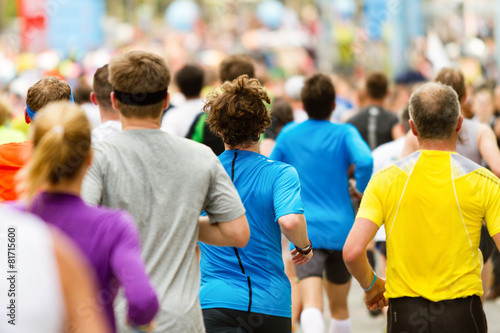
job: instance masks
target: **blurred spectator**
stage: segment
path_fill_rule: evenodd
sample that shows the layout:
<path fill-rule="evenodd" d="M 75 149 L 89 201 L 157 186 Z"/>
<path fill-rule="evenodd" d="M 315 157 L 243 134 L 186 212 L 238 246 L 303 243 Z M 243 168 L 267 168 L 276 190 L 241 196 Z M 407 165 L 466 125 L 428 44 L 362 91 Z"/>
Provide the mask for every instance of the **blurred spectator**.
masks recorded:
<path fill-rule="evenodd" d="M 372 150 L 380 145 L 396 139 L 404 134 L 398 125 L 398 119 L 396 115 L 384 109 L 384 102 L 388 95 L 389 82 L 387 77 L 384 73 L 378 72 L 373 72 L 368 77 L 366 83 L 366 90 L 367 96 L 366 101 L 367 107 L 363 109 L 356 115 L 347 121 L 355 126 L 358 130 L 363 138 L 368 144 Z"/>
<path fill-rule="evenodd" d="M 92 88 L 88 86 L 85 82 L 81 81 L 77 87 L 74 92 L 74 99 L 76 103 L 80 105 L 85 112 L 88 118 L 91 123 L 93 129 L 97 128 L 101 124 L 101 120 L 99 110 L 99 108 L 92 104 L 90 96 L 92 92 Z"/>
<path fill-rule="evenodd" d="M 482 89 L 476 92 L 473 101 L 472 108 L 474 115 L 473 120 L 479 121 L 481 123 L 489 125 L 493 128 L 495 121 L 494 115 L 495 111 L 494 97 L 490 90 L 486 88 L 482 88 Z"/>
<path fill-rule="evenodd" d="M 204 104 L 200 95 L 204 82 L 204 72 L 202 68 L 196 65 L 186 65 L 175 74 L 175 82 L 179 89 L 186 99 L 186 102 L 182 105 L 166 112 L 162 119 L 162 129 L 172 134 L 182 137 L 186 137 L 191 126 L 196 118 L 202 111 Z"/>
<path fill-rule="evenodd" d="M 304 111 L 301 99 L 301 92 L 304 85 L 305 80 L 305 76 L 292 76 L 285 82 L 284 87 L 285 98 L 290 104 L 292 108 L 293 112 L 294 121 L 298 123 L 302 122 L 308 119 L 307 111 Z"/>
<path fill-rule="evenodd" d="M 25 134 L 18 130 L 7 127 L 11 117 L 11 110 L 4 100 L 0 99 L 0 145 L 3 144 L 13 142 L 21 142 L 25 140 Z"/>
<path fill-rule="evenodd" d="M 101 124 L 92 131 L 92 143 L 100 141 L 117 134 L 121 132 L 122 128 L 119 112 L 113 108 L 111 101 L 110 95 L 113 90 L 113 88 L 108 79 L 109 73 L 108 64 L 96 70 L 94 77 L 93 84 L 93 92 L 91 92 L 90 97 L 93 104 L 98 106 L 100 114 L 100 118 Z"/>
<path fill-rule="evenodd" d="M 282 128 L 287 124 L 293 121 L 293 111 L 291 106 L 288 102 L 281 98 L 277 98 L 272 102 L 272 107 L 270 112 L 271 118 L 271 126 L 265 130 L 264 138 L 261 142 L 260 147 L 260 153 L 268 157 L 272 151 L 274 147 L 275 141 Z"/>

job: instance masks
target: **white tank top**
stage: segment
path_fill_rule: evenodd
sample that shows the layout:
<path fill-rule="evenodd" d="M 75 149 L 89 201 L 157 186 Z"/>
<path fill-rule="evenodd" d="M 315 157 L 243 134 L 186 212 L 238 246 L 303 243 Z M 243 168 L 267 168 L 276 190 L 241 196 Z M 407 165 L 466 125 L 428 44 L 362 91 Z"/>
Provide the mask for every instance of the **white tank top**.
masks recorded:
<path fill-rule="evenodd" d="M 459 133 L 459 138 L 456 145 L 457 153 L 467 158 L 480 165 L 482 165 L 482 157 L 479 151 L 477 140 L 478 131 L 481 125 L 479 122 L 464 118 L 461 131 Z"/>
<path fill-rule="evenodd" d="M 15 211 L 7 207 L 0 207 L 0 321 L 0 333 L 57 333 L 63 331 L 65 319 L 65 308 L 59 273 L 58 265 L 54 254 L 53 241 L 48 228 L 41 220 L 29 214 Z M 9 264 L 9 254 L 11 260 Z"/>

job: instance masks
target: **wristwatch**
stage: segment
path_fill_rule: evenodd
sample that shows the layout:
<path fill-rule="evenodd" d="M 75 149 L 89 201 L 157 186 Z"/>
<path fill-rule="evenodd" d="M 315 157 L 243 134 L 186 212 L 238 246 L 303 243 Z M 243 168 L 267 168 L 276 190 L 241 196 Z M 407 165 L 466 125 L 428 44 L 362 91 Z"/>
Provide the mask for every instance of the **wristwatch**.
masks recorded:
<path fill-rule="evenodd" d="M 309 254 L 312 250 L 312 243 L 310 239 L 309 241 L 309 245 L 304 248 L 301 248 L 296 245 L 295 246 L 295 247 L 300 254 L 305 255 Z"/>

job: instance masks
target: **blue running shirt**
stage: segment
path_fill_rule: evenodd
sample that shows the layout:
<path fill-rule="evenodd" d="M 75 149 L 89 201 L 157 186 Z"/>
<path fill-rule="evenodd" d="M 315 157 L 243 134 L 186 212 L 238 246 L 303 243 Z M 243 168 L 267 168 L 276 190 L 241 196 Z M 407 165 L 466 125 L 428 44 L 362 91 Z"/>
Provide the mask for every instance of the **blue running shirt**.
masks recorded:
<path fill-rule="evenodd" d="M 354 222 L 354 212 L 349 192 L 348 181 L 348 170 L 350 165 L 354 164 L 356 168 L 355 175 L 357 189 L 362 193 L 366 187 L 372 174 L 373 162 L 370 149 L 354 126 L 347 124 L 334 124 L 326 120 L 316 120 L 310 119 L 300 124 L 292 123 L 283 129 L 277 139 L 276 145 L 271 155 L 271 159 L 287 163 L 295 167 L 299 175 L 302 189 L 301 196 L 304 206 L 309 237 L 315 249 L 342 250 L 348 234 Z"/>
<path fill-rule="evenodd" d="M 271 161 L 267 157 L 250 151 L 228 150 L 220 155 L 219 159 L 233 181 L 246 209 L 246 215 L 250 226 L 251 236 L 246 248 L 220 247 L 207 245 L 200 242 L 201 254 L 201 277 L 200 300 L 202 309 L 213 308 L 225 308 L 291 318 L 291 289 L 289 281 L 284 271 L 284 265 L 282 260 L 281 231 L 277 221 L 282 216 L 290 214 L 304 214 L 303 207 L 300 195 L 300 185 L 297 173 L 293 167 L 284 163 Z"/>

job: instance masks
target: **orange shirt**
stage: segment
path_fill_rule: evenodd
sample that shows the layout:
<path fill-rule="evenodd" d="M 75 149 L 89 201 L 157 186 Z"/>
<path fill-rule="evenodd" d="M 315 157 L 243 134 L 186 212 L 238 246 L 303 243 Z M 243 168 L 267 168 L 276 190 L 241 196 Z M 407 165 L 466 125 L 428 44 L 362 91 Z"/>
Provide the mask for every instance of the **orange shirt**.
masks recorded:
<path fill-rule="evenodd" d="M 31 154 L 32 144 L 29 140 L 21 143 L 9 143 L 0 145 L 0 202 L 7 201 L 16 200 L 19 198 L 15 188 L 16 186 L 15 177 L 17 173 L 28 161 Z"/>

